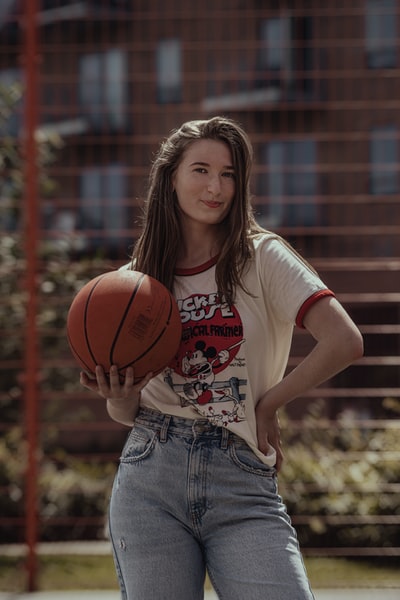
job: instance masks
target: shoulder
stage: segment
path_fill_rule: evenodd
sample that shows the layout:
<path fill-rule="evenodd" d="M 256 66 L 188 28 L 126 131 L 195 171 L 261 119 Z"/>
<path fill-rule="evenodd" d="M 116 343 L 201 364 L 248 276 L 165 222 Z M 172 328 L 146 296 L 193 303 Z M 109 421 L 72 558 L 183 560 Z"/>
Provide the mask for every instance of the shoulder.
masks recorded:
<path fill-rule="evenodd" d="M 252 237 L 252 244 L 255 261 L 257 262 L 273 264 L 273 263 L 282 264 L 289 266 L 305 268 L 315 273 L 314 269 L 311 266 L 286 240 L 277 234 L 271 232 L 267 232 L 256 235 Z"/>
<path fill-rule="evenodd" d="M 289 293 L 296 295 L 311 295 L 315 292 L 327 288 L 326 284 L 322 281 L 314 268 L 283 238 L 275 234 L 255 236 L 253 242 L 254 251 L 252 267 L 249 272 L 261 280 L 264 289 L 273 290 L 277 290 L 281 298 Z"/>

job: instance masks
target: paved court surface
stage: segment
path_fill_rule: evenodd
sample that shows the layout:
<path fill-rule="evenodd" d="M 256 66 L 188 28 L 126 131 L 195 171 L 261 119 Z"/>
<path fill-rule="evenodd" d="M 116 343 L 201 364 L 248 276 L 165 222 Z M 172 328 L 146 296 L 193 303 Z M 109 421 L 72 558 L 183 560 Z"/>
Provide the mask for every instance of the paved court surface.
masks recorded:
<path fill-rule="evenodd" d="M 118 592 L 112 591 L 91 591 L 59 592 L 50 591 L 48 592 L 39 592 L 28 594 L 15 594 L 0 592 L 0 600 L 120 600 L 120 596 Z M 400 600 L 400 588 L 395 589 L 353 589 L 317 590 L 314 591 L 317 600 Z M 204 600 L 218 600 L 214 592 L 207 592 Z"/>
<path fill-rule="evenodd" d="M 84 591 L 46 591 L 40 592 L 19 594 L 4 592 L 0 591 L 0 600 L 120 600 L 120 595 L 118 591 L 102 591 L 98 590 Z M 364 588 L 360 589 L 314 589 L 314 592 L 316 600 L 400 600 L 400 588 L 375 589 L 369 588 Z M 64 554 L 77 553 L 78 544 L 69 544 L 65 545 L 60 543 L 52 545 L 48 544 L 42 548 L 39 544 L 39 550 L 48 552 L 53 551 L 62 552 Z M 103 544 L 96 542 L 95 554 L 110 554 L 110 547 L 108 541 Z M 93 543 L 79 544 L 79 552 L 83 554 L 93 554 Z M 4 552 L 4 546 L 2 554 L 12 555 L 20 555 L 21 551 L 20 547 L 13 547 L 9 546 L 7 552 Z M 205 600 L 218 600 L 217 595 L 212 590 L 205 593 Z"/>
<path fill-rule="evenodd" d="M 53 591 L 17 594 L 0 591 L 0 600 L 120 600 L 120 595 L 118 591 L 95 591 Z M 315 600 L 400 600 L 400 587 L 380 589 L 365 588 L 359 589 L 314 589 Z M 110 542 L 79 542 L 71 543 L 38 544 L 38 553 L 75 554 L 110 554 Z M 1 554 L 11 556 L 21 556 L 21 546 L 0 546 L 2 550 Z M 218 600 L 217 596 L 212 590 L 205 593 L 205 600 Z"/>

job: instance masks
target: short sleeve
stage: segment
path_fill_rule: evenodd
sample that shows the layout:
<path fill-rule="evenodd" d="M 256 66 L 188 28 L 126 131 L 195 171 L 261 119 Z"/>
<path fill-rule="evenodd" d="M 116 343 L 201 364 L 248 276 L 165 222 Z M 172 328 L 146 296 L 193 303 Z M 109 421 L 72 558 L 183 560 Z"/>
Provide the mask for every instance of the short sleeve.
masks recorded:
<path fill-rule="evenodd" d="M 264 240 L 260 245 L 258 255 L 260 274 L 266 302 L 268 302 L 276 315 L 280 320 L 301 326 L 305 315 L 310 306 L 321 297 L 325 295 L 333 295 L 315 271 L 287 244 L 281 238 L 276 237 Z"/>

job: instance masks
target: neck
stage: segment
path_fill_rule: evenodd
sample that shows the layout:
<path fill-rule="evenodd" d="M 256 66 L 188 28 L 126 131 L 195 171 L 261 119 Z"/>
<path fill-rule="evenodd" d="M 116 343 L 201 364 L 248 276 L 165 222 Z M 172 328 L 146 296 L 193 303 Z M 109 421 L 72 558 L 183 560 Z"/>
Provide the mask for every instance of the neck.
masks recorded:
<path fill-rule="evenodd" d="M 186 233 L 183 237 L 180 245 L 180 249 L 176 266 L 182 268 L 191 268 L 203 264 L 218 254 L 220 251 L 221 246 L 219 236 L 216 236 L 215 231 L 204 230 L 195 232 L 191 230 L 190 235 Z"/>

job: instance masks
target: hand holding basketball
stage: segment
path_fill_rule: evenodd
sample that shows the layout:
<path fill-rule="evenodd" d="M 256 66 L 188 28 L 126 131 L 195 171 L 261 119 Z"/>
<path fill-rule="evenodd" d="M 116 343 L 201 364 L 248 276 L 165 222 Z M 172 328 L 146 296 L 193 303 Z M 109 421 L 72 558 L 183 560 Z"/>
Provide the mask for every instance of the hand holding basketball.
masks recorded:
<path fill-rule="evenodd" d="M 119 402 L 134 400 L 139 396 L 141 392 L 153 375 L 151 372 L 137 383 L 135 383 L 134 374 L 132 367 L 126 369 L 125 375 L 122 380 L 116 365 L 112 365 L 107 376 L 102 368 L 99 364 L 95 370 L 95 377 L 89 376 L 88 372 L 82 371 L 80 375 L 80 383 L 88 389 L 97 393 L 104 398 Z"/>
<path fill-rule="evenodd" d="M 132 367 L 127 368 L 123 382 L 121 382 L 117 366 L 113 365 L 110 370 L 109 376 L 106 376 L 101 366 L 96 366 L 96 379 L 91 378 L 86 372 L 81 372 L 80 381 L 83 386 L 92 391 L 97 393 L 107 400 L 107 409 L 110 416 L 115 420 L 131 427 L 139 407 L 141 391 L 145 387 L 152 377 L 152 373 L 147 374 L 139 383 L 134 384 L 134 375 Z"/>

